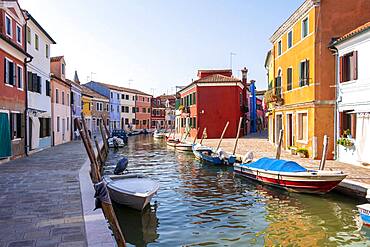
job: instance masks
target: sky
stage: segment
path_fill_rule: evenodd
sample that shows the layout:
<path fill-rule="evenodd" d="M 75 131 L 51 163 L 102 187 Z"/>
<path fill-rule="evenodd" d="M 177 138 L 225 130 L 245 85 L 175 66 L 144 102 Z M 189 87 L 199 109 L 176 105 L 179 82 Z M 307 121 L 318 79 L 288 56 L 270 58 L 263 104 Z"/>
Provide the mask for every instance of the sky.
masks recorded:
<path fill-rule="evenodd" d="M 112 0 L 108 1 L 96 0 L 18 0 L 22 8 L 28 10 L 58 44 L 51 46 L 51 56 L 65 55 L 67 77 L 72 80 L 76 69 L 82 83 L 92 80 L 138 89 L 154 95 L 175 93 L 175 86 L 184 86 L 197 78 L 197 69 L 226 69 L 231 67 L 230 54 L 232 53 L 233 76 L 241 78 L 240 69 L 248 67 L 248 80 L 255 79 L 258 90 L 267 89 L 266 74 L 264 63 L 267 51 L 272 47 L 269 38 L 282 23 L 302 4 L 304 0 L 158 0 Z"/>

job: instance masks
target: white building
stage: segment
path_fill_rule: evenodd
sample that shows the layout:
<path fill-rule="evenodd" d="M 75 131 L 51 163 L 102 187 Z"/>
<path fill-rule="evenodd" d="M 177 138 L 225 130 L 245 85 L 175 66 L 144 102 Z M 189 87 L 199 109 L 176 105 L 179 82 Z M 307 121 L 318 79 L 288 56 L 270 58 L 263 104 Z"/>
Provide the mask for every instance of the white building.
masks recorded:
<path fill-rule="evenodd" d="M 136 94 L 130 91 L 130 89 L 126 89 L 122 88 L 121 95 L 120 103 L 121 109 L 120 117 L 121 119 L 121 128 L 126 129 L 135 129 L 135 100 Z"/>
<path fill-rule="evenodd" d="M 51 146 L 52 141 L 51 134 L 51 96 L 50 73 L 50 50 L 51 44 L 57 44 L 51 37 L 33 17 L 29 12 L 24 11 L 26 18 L 27 16 L 26 39 L 26 43 L 27 51 L 33 58 L 31 62 L 27 64 L 27 76 L 28 80 L 27 87 L 27 120 L 26 124 L 28 136 L 27 150 L 32 151 L 39 150 Z"/>
<path fill-rule="evenodd" d="M 370 70 L 370 21 L 368 23 L 358 28 L 338 39 L 333 43 L 332 50 L 337 50 L 336 54 L 337 60 L 337 94 L 336 129 L 337 143 L 336 156 L 338 161 L 354 164 L 370 164 Z"/>

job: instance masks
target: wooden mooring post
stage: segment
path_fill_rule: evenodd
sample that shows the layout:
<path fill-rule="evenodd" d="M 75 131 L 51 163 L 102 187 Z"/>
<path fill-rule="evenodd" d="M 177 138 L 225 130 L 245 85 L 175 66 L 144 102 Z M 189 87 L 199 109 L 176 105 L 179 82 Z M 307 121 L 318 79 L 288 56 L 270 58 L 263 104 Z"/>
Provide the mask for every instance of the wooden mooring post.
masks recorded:
<path fill-rule="evenodd" d="M 238 142 L 240 133 L 241 125 L 243 118 L 244 117 L 240 117 L 238 128 L 237 132 L 237 136 L 236 137 L 233 151 L 233 155 L 235 155 Z"/>
<path fill-rule="evenodd" d="M 197 139 L 197 137 L 200 129 L 198 126 L 196 133 L 195 138 L 194 136 L 193 144 L 195 144 Z"/>
<path fill-rule="evenodd" d="M 79 119 L 75 118 L 75 123 L 79 131 L 81 138 L 82 139 L 87 153 L 90 161 L 90 167 L 91 169 L 90 176 L 93 183 L 94 184 L 101 182 L 101 174 L 99 170 L 99 165 L 95 155 L 94 149 L 92 147 L 86 126 L 85 118 L 81 113 L 83 129 Z M 126 247 L 126 243 L 121 230 L 113 208 L 111 204 L 102 201 L 102 209 L 103 213 L 108 221 L 110 226 L 112 230 L 117 243 L 117 247 Z"/>
<path fill-rule="evenodd" d="M 323 149 L 322 158 L 321 158 L 319 170 L 324 170 L 326 161 L 328 147 L 328 143 L 329 139 L 327 135 L 324 136 L 323 145 Z"/>
<path fill-rule="evenodd" d="M 206 128 L 207 130 L 206 126 L 203 131 L 202 136 L 200 142 L 201 145 L 206 134 Z"/>
<path fill-rule="evenodd" d="M 220 147 L 222 141 L 225 133 L 229 125 L 229 121 L 228 121 L 225 126 L 222 133 L 217 146 L 215 150 L 217 151 Z"/>
<path fill-rule="evenodd" d="M 278 144 L 276 152 L 276 157 L 274 158 L 279 159 L 280 159 L 282 145 L 283 137 L 284 130 L 282 128 L 279 133 L 279 137 Z"/>

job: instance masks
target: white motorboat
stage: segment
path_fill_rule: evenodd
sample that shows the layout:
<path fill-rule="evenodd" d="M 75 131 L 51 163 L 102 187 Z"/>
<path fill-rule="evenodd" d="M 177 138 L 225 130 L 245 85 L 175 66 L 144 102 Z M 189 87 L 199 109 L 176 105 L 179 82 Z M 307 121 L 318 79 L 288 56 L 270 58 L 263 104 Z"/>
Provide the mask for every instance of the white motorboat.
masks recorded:
<path fill-rule="evenodd" d="M 108 139 L 108 146 L 111 148 L 119 148 L 124 146 L 125 144 L 124 140 L 118 137 L 115 136 Z"/>
<path fill-rule="evenodd" d="M 115 202 L 142 211 L 151 200 L 154 195 L 155 195 L 159 188 L 159 183 L 141 174 L 127 174 L 125 175 L 105 175 L 102 179 L 106 182 L 110 197 Z"/>
<path fill-rule="evenodd" d="M 156 130 L 153 135 L 154 138 L 159 139 L 164 139 L 166 137 L 165 133 L 160 131 Z"/>
<path fill-rule="evenodd" d="M 184 142 L 179 142 L 181 143 L 176 144 L 175 148 L 177 149 L 175 150 L 183 151 L 187 151 L 191 152 L 192 150 L 193 144 Z"/>

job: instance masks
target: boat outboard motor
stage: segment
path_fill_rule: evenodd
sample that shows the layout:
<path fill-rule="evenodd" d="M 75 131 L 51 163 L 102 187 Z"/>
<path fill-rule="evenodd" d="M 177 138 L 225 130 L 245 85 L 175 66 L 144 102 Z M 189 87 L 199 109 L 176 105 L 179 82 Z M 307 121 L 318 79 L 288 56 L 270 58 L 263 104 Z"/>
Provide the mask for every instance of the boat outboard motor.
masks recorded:
<path fill-rule="evenodd" d="M 123 158 L 119 160 L 115 168 L 114 173 L 115 175 L 119 175 L 123 173 L 126 169 L 128 165 L 128 159 L 125 157 L 123 157 Z"/>
<path fill-rule="evenodd" d="M 254 155 L 252 151 L 248 151 L 245 155 L 242 160 L 242 163 L 249 163 L 253 161 Z"/>

